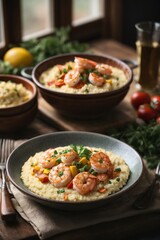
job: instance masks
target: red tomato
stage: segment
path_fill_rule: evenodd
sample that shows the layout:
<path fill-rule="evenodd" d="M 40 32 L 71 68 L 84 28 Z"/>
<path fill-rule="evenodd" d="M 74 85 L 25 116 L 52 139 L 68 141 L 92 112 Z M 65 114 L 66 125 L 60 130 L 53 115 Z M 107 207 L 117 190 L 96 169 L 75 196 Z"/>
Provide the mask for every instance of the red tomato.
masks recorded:
<path fill-rule="evenodd" d="M 49 81 L 48 84 L 47 82 L 48 86 L 52 86 L 55 82 L 55 80 L 51 80 L 53 81 Z"/>
<path fill-rule="evenodd" d="M 159 113 L 160 111 L 160 96 L 159 95 L 155 95 L 151 97 L 151 103 L 154 109 L 156 109 Z"/>
<path fill-rule="evenodd" d="M 149 104 L 151 100 L 151 98 L 149 94 L 145 92 L 140 91 L 136 91 L 138 92 L 133 93 L 131 97 L 131 102 L 132 106 L 136 109 L 138 109 L 139 106 L 143 104 L 147 103 Z"/>
<path fill-rule="evenodd" d="M 38 178 L 42 183 L 47 183 L 49 181 L 48 176 L 48 175 L 42 173 L 42 174 L 39 175 Z"/>
<path fill-rule="evenodd" d="M 160 117 L 159 115 L 156 119 L 156 123 L 159 124 L 160 124 Z"/>
<path fill-rule="evenodd" d="M 142 119 L 146 122 L 150 122 L 149 121 L 156 118 L 157 116 L 157 111 L 154 109 L 148 104 L 142 104 L 144 105 L 140 105 L 137 111 L 137 113 L 138 117 Z"/>
<path fill-rule="evenodd" d="M 69 189 L 73 189 L 73 180 L 70 180 L 72 181 L 68 183 L 67 188 Z"/>
<path fill-rule="evenodd" d="M 55 86 L 60 87 L 64 85 L 65 85 L 64 80 L 62 79 L 57 79 L 59 80 L 55 81 Z"/>

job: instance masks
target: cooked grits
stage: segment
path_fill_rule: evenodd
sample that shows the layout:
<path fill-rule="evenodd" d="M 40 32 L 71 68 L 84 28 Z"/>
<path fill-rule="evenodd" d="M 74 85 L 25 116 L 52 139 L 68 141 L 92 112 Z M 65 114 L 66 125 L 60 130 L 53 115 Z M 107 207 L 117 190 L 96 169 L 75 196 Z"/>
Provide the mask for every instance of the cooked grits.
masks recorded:
<path fill-rule="evenodd" d="M 16 106 L 25 102 L 31 97 L 32 93 L 23 86 L 23 84 L 18 84 L 11 81 L 6 81 L 8 82 L 2 81 L 0 81 L 0 108 L 3 108 Z"/>
<path fill-rule="evenodd" d="M 56 65 L 42 73 L 39 79 L 40 83 L 46 87 L 52 90 L 60 92 L 76 94 L 88 94 L 107 92 L 115 90 L 120 88 L 127 83 L 127 78 L 122 70 L 103 63 L 95 63 L 95 66 L 86 65 L 86 64 L 82 66 L 81 63 L 77 66 L 77 62 L 68 62 L 63 65 Z M 86 61 L 91 61 L 88 59 L 83 59 Z M 82 61 L 81 58 L 77 58 Z"/>
<path fill-rule="evenodd" d="M 95 148 L 73 145 L 61 147 L 47 149 L 46 151 L 39 152 L 29 158 L 23 165 L 21 174 L 21 178 L 25 186 L 29 188 L 33 192 L 38 195 L 48 199 L 66 201 L 87 201 L 94 200 L 105 197 L 118 191 L 125 186 L 129 178 L 130 174 L 130 170 L 128 166 L 122 158 L 118 156 L 113 153 L 100 148 Z M 101 173 L 101 164 L 105 163 L 105 158 L 96 159 L 99 166 L 97 165 L 92 165 L 94 157 L 100 153 L 102 155 L 107 156 L 108 160 L 107 167 L 111 167 L 105 172 Z M 69 170 L 69 174 L 71 175 L 71 179 L 69 179 L 69 182 L 65 182 L 63 178 L 66 173 L 67 176 L 67 171 L 58 171 L 60 172 L 54 170 L 60 165 Z M 70 154 L 73 150 L 78 154 L 78 158 L 70 160 L 73 162 L 68 165 L 66 154 Z M 83 174 L 88 174 L 90 178 L 86 179 L 82 178 L 82 182 L 78 183 L 82 185 L 75 185 L 75 180 L 77 176 L 85 175 Z M 52 162 L 54 166 L 50 168 L 45 168 Z M 88 192 L 82 191 L 83 187 L 84 184 Z M 62 185 L 55 187 L 56 184 L 62 184 Z M 97 169 L 93 167 L 98 166 Z M 81 192 L 78 191 L 80 188 Z M 77 178 L 77 183 L 79 179 Z"/>

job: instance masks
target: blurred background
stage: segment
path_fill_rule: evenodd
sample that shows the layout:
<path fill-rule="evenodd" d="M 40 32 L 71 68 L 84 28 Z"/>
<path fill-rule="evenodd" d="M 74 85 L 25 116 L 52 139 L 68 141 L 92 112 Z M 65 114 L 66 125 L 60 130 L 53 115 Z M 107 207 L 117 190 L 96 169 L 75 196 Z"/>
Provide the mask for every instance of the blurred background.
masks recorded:
<path fill-rule="evenodd" d="M 54 33 L 55 29 L 64 26 L 71 26 L 71 38 L 82 41 L 86 41 L 101 38 L 115 39 L 130 46 L 135 47 L 136 32 L 134 27 L 135 23 L 142 21 L 160 21 L 160 1 L 158 0 L 113 0 L 27 0 L 0 0 L 0 44 L 1 54 L 8 48 L 9 44 L 19 43 L 33 38 L 46 36 Z"/>

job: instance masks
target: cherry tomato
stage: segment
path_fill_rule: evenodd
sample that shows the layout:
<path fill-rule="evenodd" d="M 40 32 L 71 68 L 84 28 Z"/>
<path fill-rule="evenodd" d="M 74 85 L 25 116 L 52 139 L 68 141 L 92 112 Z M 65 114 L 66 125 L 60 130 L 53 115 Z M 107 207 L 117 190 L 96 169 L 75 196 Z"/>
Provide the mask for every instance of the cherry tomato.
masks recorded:
<path fill-rule="evenodd" d="M 143 104 L 147 103 L 149 104 L 151 100 L 151 98 L 149 94 L 147 92 L 137 91 L 138 92 L 134 92 L 131 97 L 131 102 L 132 106 L 136 109 L 138 109 L 139 106 Z"/>
<path fill-rule="evenodd" d="M 155 95 L 151 97 L 151 103 L 153 108 L 159 112 L 160 112 L 160 96 L 159 95 Z"/>
<path fill-rule="evenodd" d="M 160 117 L 159 115 L 156 119 L 156 123 L 159 124 L 160 124 Z"/>
<path fill-rule="evenodd" d="M 144 105 L 140 105 L 137 111 L 137 113 L 138 117 L 142 119 L 146 122 L 150 122 L 149 121 L 156 118 L 157 116 L 157 111 L 154 109 L 148 104 L 142 104 Z"/>

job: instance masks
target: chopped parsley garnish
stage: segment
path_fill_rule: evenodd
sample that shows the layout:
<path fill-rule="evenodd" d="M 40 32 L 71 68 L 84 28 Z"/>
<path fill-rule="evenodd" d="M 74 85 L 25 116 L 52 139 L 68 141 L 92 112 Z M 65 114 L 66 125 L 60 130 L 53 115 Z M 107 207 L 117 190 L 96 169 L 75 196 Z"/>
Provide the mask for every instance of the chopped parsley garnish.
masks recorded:
<path fill-rule="evenodd" d="M 85 82 L 88 80 L 88 76 L 87 75 L 81 74 L 79 78 L 81 80 Z"/>
<path fill-rule="evenodd" d="M 70 149 L 66 149 L 62 151 L 62 155 L 63 154 L 73 151 Z"/>
<path fill-rule="evenodd" d="M 54 154 L 52 154 L 51 158 L 52 156 L 52 158 L 56 157 L 58 153 L 57 150 L 54 150 Z"/>
<path fill-rule="evenodd" d="M 89 149 L 82 147 L 79 154 L 80 157 L 86 157 L 87 160 L 89 160 L 91 155 L 91 151 Z"/>
<path fill-rule="evenodd" d="M 54 150 L 54 153 L 55 155 L 58 154 L 57 150 Z"/>
<path fill-rule="evenodd" d="M 88 172 L 95 176 L 98 174 L 94 169 L 90 168 Z"/>
<path fill-rule="evenodd" d="M 59 158 L 55 161 L 58 163 L 61 163 L 62 162 L 61 158 Z"/>
<path fill-rule="evenodd" d="M 64 174 L 63 173 L 61 170 L 58 174 L 59 178 L 60 177 Z"/>
<path fill-rule="evenodd" d="M 72 70 L 72 68 L 69 64 L 68 66 L 68 70 Z"/>
<path fill-rule="evenodd" d="M 113 171 L 118 172 L 122 171 L 120 170 L 122 169 L 118 167 Z"/>
<path fill-rule="evenodd" d="M 85 69 L 85 73 L 89 74 L 89 73 L 93 72 L 93 69 Z"/>
<path fill-rule="evenodd" d="M 77 169 L 79 169 L 83 167 L 83 164 L 81 162 L 73 161 L 72 164 L 74 167 L 75 165 Z"/>
<path fill-rule="evenodd" d="M 63 70 L 63 73 L 68 73 L 68 71 L 65 67 Z"/>
<path fill-rule="evenodd" d="M 86 91 L 84 92 L 89 93 L 89 90 L 87 89 L 84 90 Z"/>
<path fill-rule="evenodd" d="M 119 182 L 120 180 L 119 176 L 117 179 L 116 177 L 116 181 Z"/>
<path fill-rule="evenodd" d="M 94 69 L 94 73 L 99 76 L 103 76 L 99 71 L 95 70 Z"/>
<path fill-rule="evenodd" d="M 57 189 L 57 194 L 64 193 L 65 191 L 65 189 L 59 189 L 58 191 Z"/>
<path fill-rule="evenodd" d="M 111 77 L 107 75 L 103 75 L 104 79 L 108 80 L 107 79 Z"/>
<path fill-rule="evenodd" d="M 83 167 L 78 170 L 81 172 L 88 171 L 90 168 L 90 166 L 86 165 L 83 166 Z"/>
<path fill-rule="evenodd" d="M 103 159 L 99 159 L 99 163 L 103 163 Z"/>
<path fill-rule="evenodd" d="M 80 157 L 86 157 L 87 160 L 89 160 L 91 155 L 91 151 L 83 146 L 81 145 L 77 145 L 71 144 L 70 147 L 75 150 L 75 151 L 79 156 Z"/>

